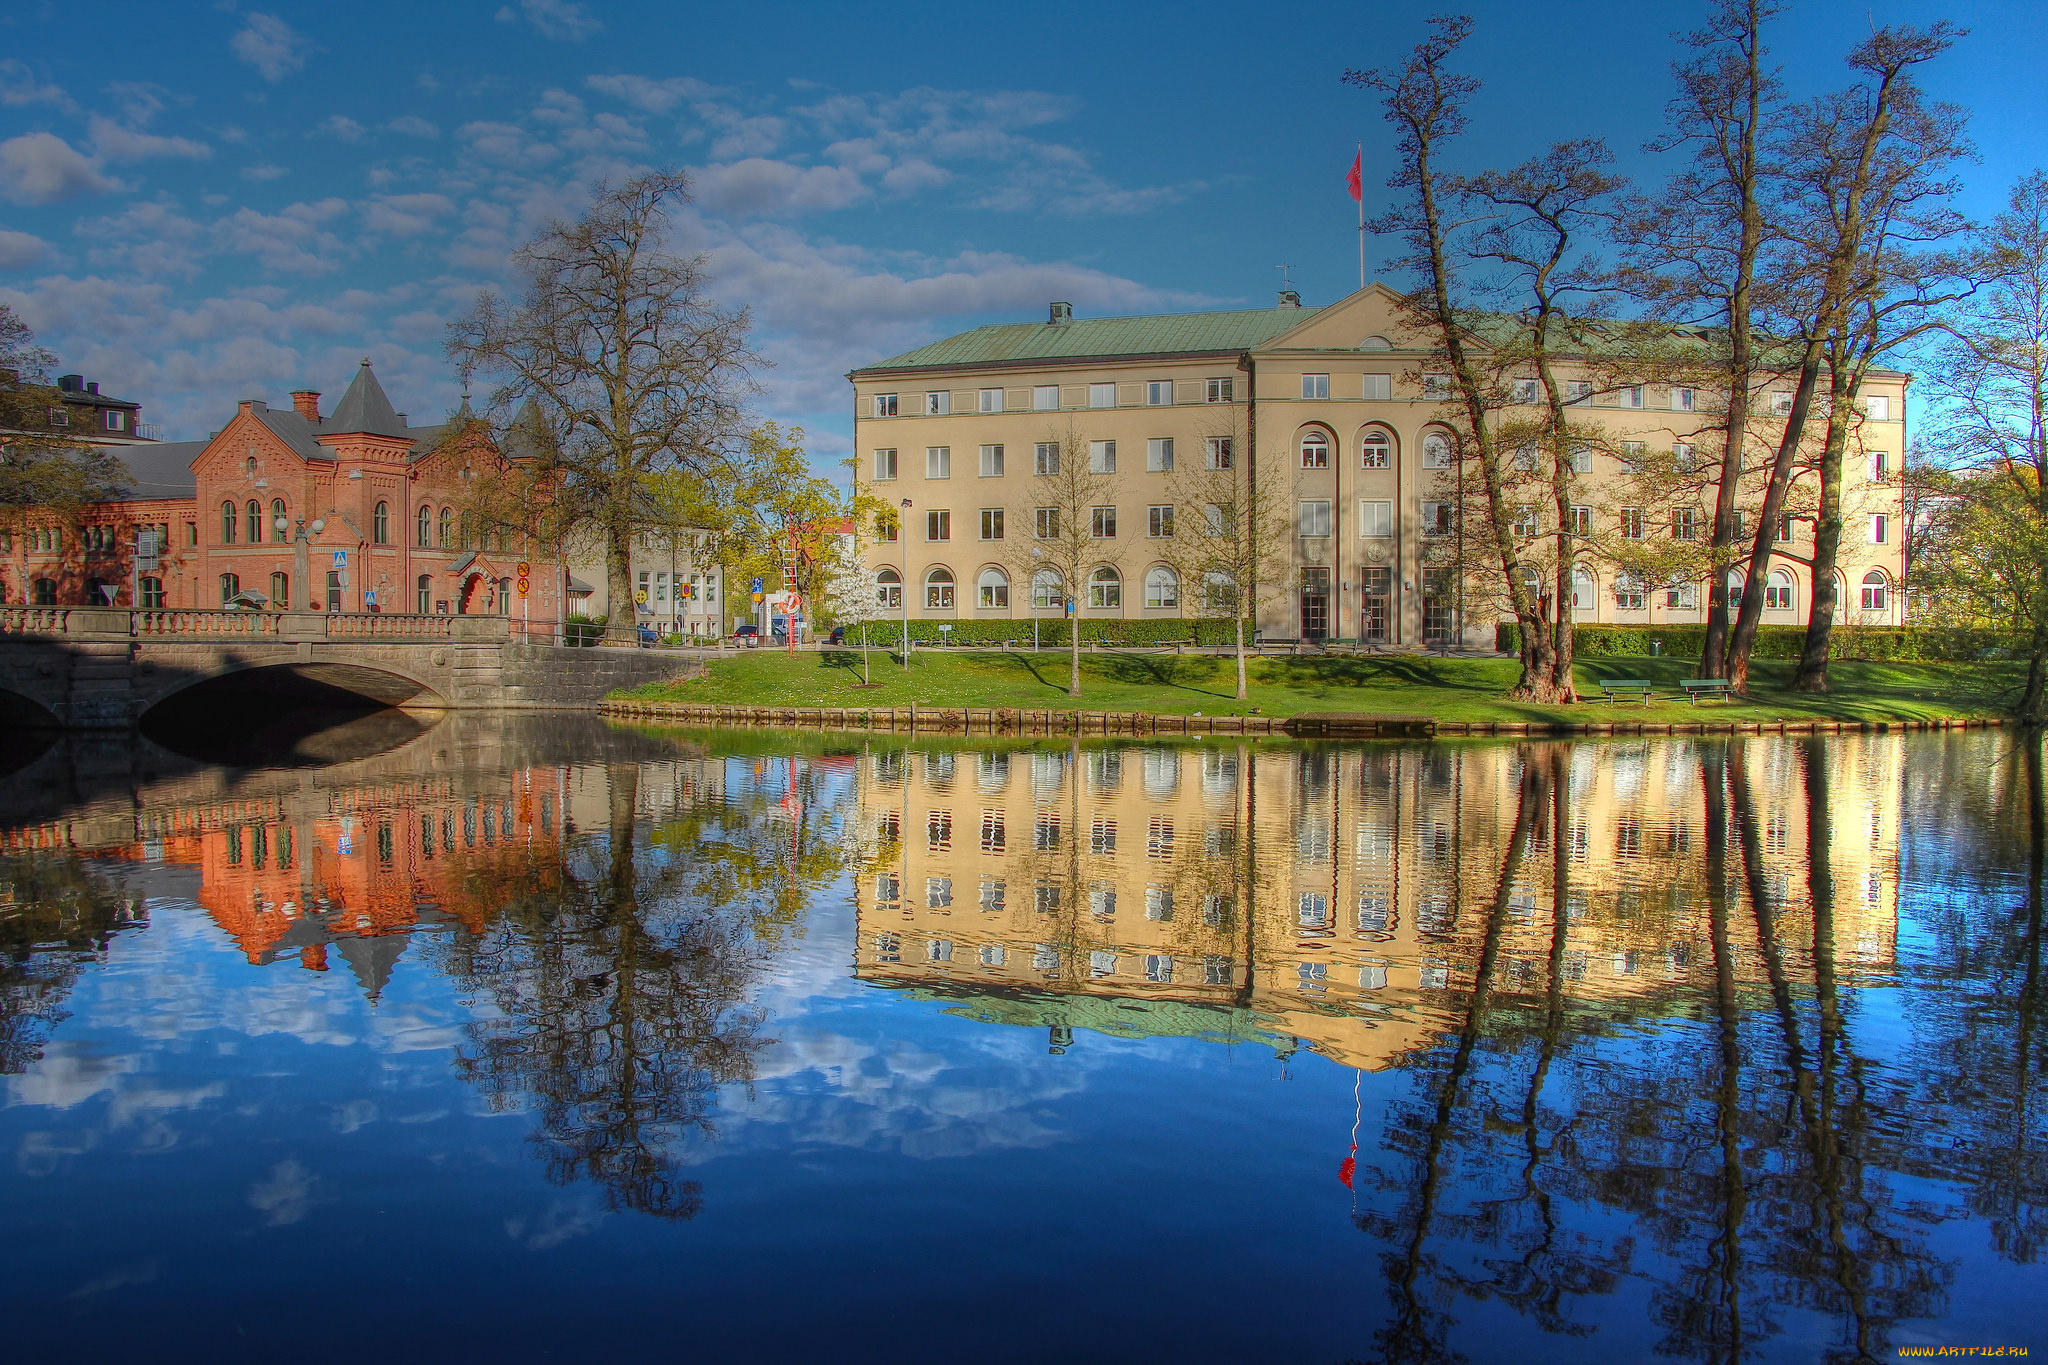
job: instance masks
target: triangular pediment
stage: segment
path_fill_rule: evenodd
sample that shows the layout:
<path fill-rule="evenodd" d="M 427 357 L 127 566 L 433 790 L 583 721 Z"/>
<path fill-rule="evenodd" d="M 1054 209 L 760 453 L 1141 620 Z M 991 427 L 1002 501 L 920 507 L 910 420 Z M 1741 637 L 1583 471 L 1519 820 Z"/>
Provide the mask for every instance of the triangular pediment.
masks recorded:
<path fill-rule="evenodd" d="M 1401 318 L 1400 294 L 1378 281 L 1306 316 L 1301 323 L 1258 347 L 1257 353 L 1284 351 L 1398 352 L 1426 350 L 1428 345 Z"/>

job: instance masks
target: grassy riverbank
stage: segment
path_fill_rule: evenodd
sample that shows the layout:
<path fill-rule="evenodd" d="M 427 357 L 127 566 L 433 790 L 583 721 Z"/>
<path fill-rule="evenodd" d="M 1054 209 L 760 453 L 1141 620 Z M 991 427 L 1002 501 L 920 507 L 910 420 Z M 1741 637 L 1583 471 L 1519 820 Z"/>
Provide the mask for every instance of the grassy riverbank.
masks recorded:
<path fill-rule="evenodd" d="M 1608 719 L 1605 701 L 1576 707 L 1542 706 L 1503 699 L 1518 673 L 1513 659 L 1396 656 L 1355 658 L 1268 657 L 1251 663 L 1252 696 L 1246 704 L 1234 701 L 1234 664 L 1227 658 L 1108 652 L 1083 654 L 1083 696 L 1066 696 L 1068 661 L 1065 653 L 918 652 L 907 671 L 881 650 L 871 654 L 873 688 L 862 688 L 859 651 L 789 654 L 764 648 L 710 661 L 702 679 L 646 686 L 615 694 L 628 699 L 763 706 L 889 707 L 910 705 L 1076 709 L 1183 714 L 1291 716 L 1305 712 L 1344 711 L 1426 716 L 1442 721 L 1499 722 Z M 1785 691 L 1791 662 L 1760 661 L 1752 666 L 1752 699 L 1689 704 L 1682 693 L 1649 704 L 1618 703 L 1613 718 L 1658 720 L 1921 720 L 1995 715 L 2021 681 L 2017 665 L 1838 661 L 1830 667 L 1835 693 L 1816 697 Z M 1602 658 L 1578 666 L 1580 690 L 1596 697 L 1599 678 L 1644 678 L 1670 690 L 1696 672 L 1697 663 L 1666 658 Z"/>

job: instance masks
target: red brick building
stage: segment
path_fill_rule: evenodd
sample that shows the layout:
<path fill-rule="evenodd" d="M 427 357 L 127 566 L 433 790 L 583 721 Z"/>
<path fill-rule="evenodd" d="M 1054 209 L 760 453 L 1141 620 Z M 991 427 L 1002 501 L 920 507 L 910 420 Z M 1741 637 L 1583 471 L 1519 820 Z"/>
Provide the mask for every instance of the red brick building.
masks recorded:
<path fill-rule="evenodd" d="M 316 390 L 296 391 L 289 410 L 246 399 L 219 432 L 204 442 L 122 444 L 117 450 L 131 477 L 114 498 L 93 505 L 74 521 L 33 518 L 15 534 L 0 533 L 0 600 L 6 603 L 218 609 L 227 605 L 302 610 L 498 614 L 551 630 L 562 615 L 564 575 L 549 547 L 526 543 L 518 532 L 471 529 L 462 511 L 473 480 L 501 472 L 514 460 L 463 421 L 416 427 L 394 409 L 366 359 L 331 414 L 322 415 Z M 162 553 L 153 571 L 136 562 L 138 535 L 145 527 L 157 530 Z M 518 564 L 532 568 L 520 593 Z"/>

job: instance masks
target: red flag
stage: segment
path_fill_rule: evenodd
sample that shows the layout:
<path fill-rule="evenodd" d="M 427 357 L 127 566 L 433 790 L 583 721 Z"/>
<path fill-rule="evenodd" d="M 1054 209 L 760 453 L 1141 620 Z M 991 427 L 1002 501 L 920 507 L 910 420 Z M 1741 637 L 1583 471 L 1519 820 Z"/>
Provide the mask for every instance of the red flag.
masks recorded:
<path fill-rule="evenodd" d="M 1354 163 L 1347 176 L 1347 184 L 1350 196 L 1356 201 L 1362 202 L 1362 149 L 1355 154 Z"/>
<path fill-rule="evenodd" d="M 1356 1168 L 1355 1156 L 1348 1156 L 1340 1162 L 1339 1176 L 1340 1182 L 1348 1189 L 1353 1188 L 1353 1181 Z"/>

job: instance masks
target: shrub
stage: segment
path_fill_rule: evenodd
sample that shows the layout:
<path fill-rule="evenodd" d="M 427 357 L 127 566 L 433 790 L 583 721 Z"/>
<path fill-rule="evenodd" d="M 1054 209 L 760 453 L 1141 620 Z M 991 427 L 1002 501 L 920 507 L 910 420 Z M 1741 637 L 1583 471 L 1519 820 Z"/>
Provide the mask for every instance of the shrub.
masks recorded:
<path fill-rule="evenodd" d="M 1080 623 L 1082 643 L 1127 646 L 1158 646 L 1174 642 L 1193 642 L 1205 645 L 1229 645 L 1235 641 L 1230 620 L 1199 619 L 1082 619 Z M 1028 646 L 1033 638 L 1033 621 L 1029 618 L 993 620 L 962 619 L 943 623 L 953 628 L 942 635 L 938 628 L 942 621 L 914 618 L 910 623 L 910 638 L 918 644 L 937 645 L 943 641 L 955 645 L 989 646 L 1012 642 Z M 872 647 L 899 645 L 903 637 L 903 622 L 873 621 L 849 630 L 846 643 L 859 645 L 863 631 Z M 1069 622 L 1062 618 L 1039 618 L 1038 638 L 1042 648 L 1065 648 L 1070 644 Z"/>
<path fill-rule="evenodd" d="M 2013 657 L 2024 652 L 2024 638 L 2014 634 L 1984 630 L 1938 627 L 1870 627 L 1846 624 L 1835 627 L 1830 640 L 1830 658 L 1875 661 L 1967 661 Z M 1652 641 L 1659 643 L 1664 656 L 1698 659 L 1703 654 L 1706 631 L 1704 624 L 1650 626 L 1589 624 L 1574 626 L 1575 657 L 1650 656 Z M 1751 657 L 1758 659 L 1797 659 L 1804 648 L 1805 626 L 1762 626 L 1757 631 Z M 1519 626 L 1511 622 L 1496 626 L 1497 648 L 1504 653 L 1518 652 Z"/>
<path fill-rule="evenodd" d="M 592 617 L 580 614 L 571 614 L 564 620 L 564 644 L 573 647 L 595 647 L 601 637 L 607 620 L 605 616 Z"/>

